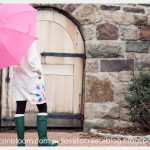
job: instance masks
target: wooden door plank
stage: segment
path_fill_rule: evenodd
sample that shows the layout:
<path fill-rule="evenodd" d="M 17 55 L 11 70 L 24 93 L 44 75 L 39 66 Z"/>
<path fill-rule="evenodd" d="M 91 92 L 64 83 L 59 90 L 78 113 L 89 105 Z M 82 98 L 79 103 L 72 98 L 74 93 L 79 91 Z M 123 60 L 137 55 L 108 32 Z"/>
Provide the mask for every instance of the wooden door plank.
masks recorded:
<path fill-rule="evenodd" d="M 72 105 L 73 99 L 73 75 L 63 74 L 57 74 L 57 75 L 53 73 L 54 74 L 44 74 L 45 86 L 47 101 L 49 109 L 48 111 L 51 113 L 57 113 L 61 112 L 64 113 L 68 112 L 72 113 L 72 109 L 73 103 Z M 73 69 L 72 67 L 72 73 L 70 74 L 73 74 Z"/>
<path fill-rule="evenodd" d="M 53 22 L 45 21 L 39 21 L 37 25 L 38 39 L 39 37 L 38 47 L 38 51 L 41 52 L 69 52 L 73 53 L 75 52 L 72 39 L 71 38 L 67 31 L 59 25 Z"/>
<path fill-rule="evenodd" d="M 75 42 L 76 38 L 75 25 L 70 19 L 69 19 L 65 16 L 57 12 L 54 12 L 54 22 L 55 22 L 64 28 L 64 30 L 66 30 L 71 37 L 72 40 L 74 45 L 74 51 L 76 48 L 76 40 Z"/>
<path fill-rule="evenodd" d="M 46 56 L 44 57 L 45 59 L 43 64 L 74 64 L 74 60 L 72 59 L 72 57 L 54 57 L 54 56 Z M 43 56 L 42 56 L 43 57 Z"/>
<path fill-rule="evenodd" d="M 53 14 L 54 12 L 53 11 L 45 10 L 40 10 L 39 12 L 38 10 L 37 21 L 45 20 L 44 21 L 48 20 L 46 21 L 54 21 L 53 18 Z"/>
<path fill-rule="evenodd" d="M 43 73 L 43 74 L 56 75 L 66 75 L 64 76 L 70 75 L 71 76 L 72 75 L 73 77 L 73 65 L 67 65 L 63 64 L 65 65 L 61 64 L 63 65 L 56 64 L 58 65 L 53 64 L 47 65 L 48 64 L 44 64 L 42 65 Z"/>
<path fill-rule="evenodd" d="M 57 80 L 56 86 L 57 84 L 55 91 L 55 95 L 56 99 L 55 103 L 56 109 L 55 107 L 56 112 L 54 113 L 72 113 L 72 109 L 73 97 L 73 76 L 56 76 Z"/>
<path fill-rule="evenodd" d="M 82 37 L 79 31 L 77 26 L 75 27 L 76 37 L 76 53 L 80 53 L 85 54 L 85 51 L 84 48 L 85 50 L 84 46 L 84 42 Z"/>

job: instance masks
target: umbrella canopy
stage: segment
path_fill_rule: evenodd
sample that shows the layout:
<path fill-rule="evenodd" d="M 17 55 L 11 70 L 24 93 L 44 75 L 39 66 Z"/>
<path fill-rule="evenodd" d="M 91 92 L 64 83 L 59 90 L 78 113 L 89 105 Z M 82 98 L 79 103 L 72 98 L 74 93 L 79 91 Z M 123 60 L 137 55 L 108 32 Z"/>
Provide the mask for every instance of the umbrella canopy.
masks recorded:
<path fill-rule="evenodd" d="M 0 5 L 0 69 L 8 67 L 14 65 L 18 65 L 20 62 L 22 58 L 30 47 L 33 42 L 37 39 L 36 28 L 36 23 L 37 13 L 38 11 L 28 4 L 4 4 Z"/>

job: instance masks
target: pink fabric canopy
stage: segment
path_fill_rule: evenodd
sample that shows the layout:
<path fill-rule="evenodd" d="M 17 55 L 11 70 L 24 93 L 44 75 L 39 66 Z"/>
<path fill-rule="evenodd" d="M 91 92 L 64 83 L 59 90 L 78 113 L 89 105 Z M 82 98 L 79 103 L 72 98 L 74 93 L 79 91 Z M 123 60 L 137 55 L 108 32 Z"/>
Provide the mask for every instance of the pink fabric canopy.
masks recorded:
<path fill-rule="evenodd" d="M 36 23 L 37 13 L 38 11 L 28 4 L 4 4 L 0 5 L 0 69 L 14 65 L 18 65 L 24 55 L 30 47 L 33 42 L 37 39 L 36 28 Z"/>

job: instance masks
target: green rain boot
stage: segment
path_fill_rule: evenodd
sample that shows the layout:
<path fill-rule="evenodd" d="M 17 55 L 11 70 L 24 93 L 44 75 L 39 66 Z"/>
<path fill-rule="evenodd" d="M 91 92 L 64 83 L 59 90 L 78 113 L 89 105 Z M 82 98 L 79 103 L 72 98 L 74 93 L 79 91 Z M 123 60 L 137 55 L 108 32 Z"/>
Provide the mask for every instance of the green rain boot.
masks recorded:
<path fill-rule="evenodd" d="M 14 119 L 15 121 L 16 128 L 18 140 L 18 146 L 25 146 L 24 137 L 24 115 L 21 114 L 21 115 L 21 116 L 16 117 L 18 115 L 20 115 L 20 114 L 16 114 L 15 117 Z"/>
<path fill-rule="evenodd" d="M 39 140 L 38 142 L 38 146 L 57 146 L 58 144 L 59 143 L 55 142 L 54 143 L 49 140 L 47 136 L 47 113 L 44 113 L 44 115 L 40 115 L 40 112 L 37 116 L 37 128 Z"/>

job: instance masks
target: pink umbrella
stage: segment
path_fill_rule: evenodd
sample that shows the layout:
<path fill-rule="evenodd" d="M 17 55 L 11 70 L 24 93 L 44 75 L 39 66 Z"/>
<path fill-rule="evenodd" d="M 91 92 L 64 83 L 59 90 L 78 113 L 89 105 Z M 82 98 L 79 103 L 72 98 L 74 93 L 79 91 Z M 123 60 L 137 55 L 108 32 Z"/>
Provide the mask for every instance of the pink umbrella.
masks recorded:
<path fill-rule="evenodd" d="M 38 11 L 28 4 L 3 4 L 1 5 L 0 6 L 0 69 L 14 65 L 18 65 L 20 62 L 22 58 L 30 47 L 33 42 L 37 39 L 36 30 L 36 21 L 37 13 Z"/>

